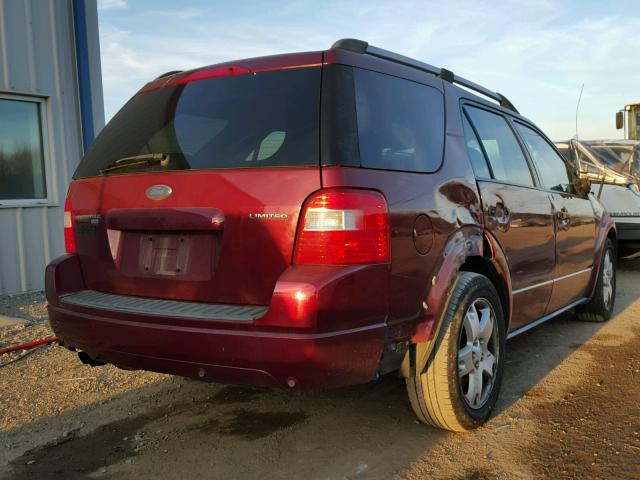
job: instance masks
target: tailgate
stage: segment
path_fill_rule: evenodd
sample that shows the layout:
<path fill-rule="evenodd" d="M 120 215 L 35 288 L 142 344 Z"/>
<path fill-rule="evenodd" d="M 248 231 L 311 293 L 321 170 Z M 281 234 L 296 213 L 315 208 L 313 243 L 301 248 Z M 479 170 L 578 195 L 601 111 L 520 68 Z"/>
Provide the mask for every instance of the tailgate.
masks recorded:
<path fill-rule="evenodd" d="M 256 169 L 164 173 L 91 178 L 72 182 L 69 193 L 75 219 L 77 251 L 87 288 L 98 291 L 157 298 L 221 303 L 267 305 L 278 278 L 291 262 L 298 217 L 305 198 L 320 187 L 319 167 L 302 168 Z M 169 187 L 172 194 L 160 201 L 147 197 L 149 189 L 160 185 Z"/>
<path fill-rule="evenodd" d="M 102 131 L 76 170 L 69 194 L 78 254 L 87 288 L 96 291 L 155 298 L 231 304 L 268 305 L 277 279 L 291 262 L 298 217 L 305 198 L 320 187 L 319 141 L 321 53 L 310 53 L 217 66 L 162 77 L 142 88 Z M 279 68 L 256 68 L 268 61 Z M 293 63 L 285 68 L 282 64 L 287 58 Z"/>

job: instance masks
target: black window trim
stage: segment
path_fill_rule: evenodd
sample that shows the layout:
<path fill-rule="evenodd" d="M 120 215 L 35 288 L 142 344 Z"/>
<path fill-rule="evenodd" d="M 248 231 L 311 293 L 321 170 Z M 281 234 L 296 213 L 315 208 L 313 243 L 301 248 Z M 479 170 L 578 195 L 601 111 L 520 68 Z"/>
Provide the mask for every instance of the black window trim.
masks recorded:
<path fill-rule="evenodd" d="M 460 101 L 461 111 L 461 115 L 466 115 L 481 146 L 485 160 L 489 166 L 492 178 L 480 177 L 476 177 L 478 180 L 489 181 L 496 183 L 520 187 L 537 189 L 547 191 L 543 187 L 538 175 L 538 171 L 532 163 L 525 146 L 520 138 L 511 122 L 511 116 L 506 114 L 500 110 L 492 108 L 482 103 L 461 97 Z M 494 176 L 492 167 L 474 124 L 468 116 L 464 107 L 468 105 L 473 108 L 477 108 L 498 115 L 504 119 L 515 138 L 522 152 L 532 177 L 533 185 L 528 185 L 515 182 L 498 179 Z"/>
<path fill-rule="evenodd" d="M 486 179 L 491 180 L 495 179 L 495 177 L 491 163 L 488 160 L 488 156 L 479 134 L 475 126 L 469 117 L 467 112 L 463 107 L 462 112 L 462 118 L 467 120 L 467 122 L 471 128 L 476 140 L 480 147 L 485 163 L 487 166 L 490 174 L 489 178 L 478 175 L 476 175 L 474 170 L 474 175 L 479 179 Z M 463 136 L 464 134 L 464 124 L 463 126 Z M 473 171 L 473 164 L 472 169 Z"/>

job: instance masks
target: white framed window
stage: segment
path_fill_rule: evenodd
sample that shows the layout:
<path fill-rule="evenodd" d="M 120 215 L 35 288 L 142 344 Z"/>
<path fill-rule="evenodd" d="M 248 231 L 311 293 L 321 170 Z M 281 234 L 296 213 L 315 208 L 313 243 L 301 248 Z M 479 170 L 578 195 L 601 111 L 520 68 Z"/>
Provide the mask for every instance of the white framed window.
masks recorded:
<path fill-rule="evenodd" d="M 46 117 L 45 112 L 46 98 L 0 93 L 0 207 L 8 207 L 44 205 L 50 204 L 50 184 L 48 176 L 48 159 Z"/>

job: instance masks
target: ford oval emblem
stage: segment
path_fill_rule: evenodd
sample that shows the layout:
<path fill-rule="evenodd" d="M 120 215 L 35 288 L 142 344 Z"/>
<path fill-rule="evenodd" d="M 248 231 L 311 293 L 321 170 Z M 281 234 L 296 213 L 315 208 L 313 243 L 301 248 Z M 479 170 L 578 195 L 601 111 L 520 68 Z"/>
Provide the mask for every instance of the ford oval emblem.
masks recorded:
<path fill-rule="evenodd" d="M 146 195 L 149 199 L 156 200 L 162 200 L 168 197 L 172 194 L 172 187 L 165 185 L 153 185 L 146 190 Z"/>

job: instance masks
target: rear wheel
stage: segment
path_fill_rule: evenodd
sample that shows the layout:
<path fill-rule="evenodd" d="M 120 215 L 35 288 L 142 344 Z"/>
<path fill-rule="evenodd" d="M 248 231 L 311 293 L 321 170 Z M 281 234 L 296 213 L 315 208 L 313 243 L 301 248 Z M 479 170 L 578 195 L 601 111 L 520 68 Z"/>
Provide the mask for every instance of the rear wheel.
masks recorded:
<path fill-rule="evenodd" d="M 615 302 L 616 284 L 616 266 L 615 249 L 611 240 L 607 239 L 604 246 L 598 277 L 593 297 L 587 304 L 576 307 L 576 312 L 581 320 L 596 322 L 603 322 L 611 318 Z"/>
<path fill-rule="evenodd" d="M 505 330 L 501 302 L 494 286 L 486 277 L 475 273 L 461 272 L 458 277 L 443 320 L 438 339 L 424 370 L 407 379 L 407 389 L 413 410 L 421 421 L 450 431 L 467 431 L 482 425 L 489 417 L 498 397 L 502 378 L 505 348 Z"/>

